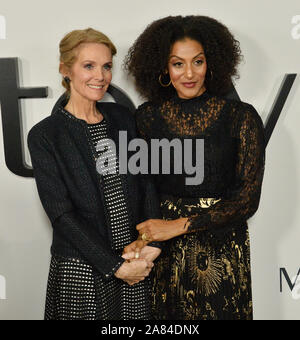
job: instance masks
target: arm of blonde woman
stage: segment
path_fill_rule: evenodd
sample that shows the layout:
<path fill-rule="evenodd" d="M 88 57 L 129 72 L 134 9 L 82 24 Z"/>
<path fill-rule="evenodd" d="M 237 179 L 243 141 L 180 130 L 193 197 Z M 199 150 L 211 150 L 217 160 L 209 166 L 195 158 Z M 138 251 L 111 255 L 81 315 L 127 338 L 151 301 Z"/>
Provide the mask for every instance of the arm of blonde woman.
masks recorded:
<path fill-rule="evenodd" d="M 75 250 L 83 256 L 100 274 L 104 280 L 109 280 L 120 267 L 125 260 L 113 251 L 109 245 L 100 235 L 97 231 L 86 226 L 85 221 L 79 213 L 70 196 L 69 191 L 64 178 L 57 163 L 56 150 L 52 141 L 52 137 L 47 135 L 47 131 L 44 125 L 38 124 L 29 131 L 28 138 L 28 147 L 30 152 L 34 174 L 39 195 L 42 204 L 50 220 L 54 230 Z"/>
<path fill-rule="evenodd" d="M 147 246 L 145 241 L 140 240 L 136 240 L 124 248 L 123 255 L 124 258 L 129 258 L 127 259 L 134 258 L 141 258 L 146 260 L 150 262 L 153 262 L 161 253 L 161 249 L 156 247 L 151 246 Z"/>
<path fill-rule="evenodd" d="M 129 260 L 127 259 L 122 265 L 115 273 L 115 276 L 120 279 L 126 282 L 130 285 L 132 285 L 139 282 L 144 280 L 150 273 L 152 268 L 154 267 L 153 263 L 148 261 L 144 259 L 135 259 Z M 126 259 L 126 256 L 122 257 Z"/>

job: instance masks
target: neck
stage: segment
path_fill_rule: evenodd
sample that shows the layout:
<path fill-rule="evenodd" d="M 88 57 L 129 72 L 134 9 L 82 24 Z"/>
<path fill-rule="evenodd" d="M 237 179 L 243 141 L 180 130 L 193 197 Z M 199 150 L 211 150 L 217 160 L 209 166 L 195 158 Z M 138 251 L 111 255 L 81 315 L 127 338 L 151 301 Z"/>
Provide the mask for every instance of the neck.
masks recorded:
<path fill-rule="evenodd" d="M 96 105 L 96 101 L 82 100 L 83 99 L 78 100 L 71 95 L 70 99 L 65 107 L 65 109 L 76 117 L 76 118 L 84 120 L 88 123 L 95 123 L 100 122 L 103 118 L 102 114 L 98 111 Z"/>

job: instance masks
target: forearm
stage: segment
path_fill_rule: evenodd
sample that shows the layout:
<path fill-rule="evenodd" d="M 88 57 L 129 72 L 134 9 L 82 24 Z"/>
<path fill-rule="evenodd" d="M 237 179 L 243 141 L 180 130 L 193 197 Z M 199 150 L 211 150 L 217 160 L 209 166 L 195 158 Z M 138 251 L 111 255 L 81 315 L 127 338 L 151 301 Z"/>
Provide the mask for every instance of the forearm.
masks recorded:
<path fill-rule="evenodd" d="M 172 232 L 171 230 L 171 235 L 173 235 L 173 237 L 181 236 L 182 235 L 188 233 L 188 228 L 190 224 L 190 223 L 188 218 L 178 218 L 180 219 L 173 220 L 172 223 L 171 228 L 173 228 Z"/>
<path fill-rule="evenodd" d="M 97 232 L 92 231 L 92 229 L 85 226 L 82 221 L 75 212 L 71 211 L 72 212 L 67 212 L 62 215 L 53 222 L 54 229 L 66 240 L 102 275 L 104 279 L 110 279 L 113 274 L 118 270 L 125 260 L 120 256 L 115 255 L 109 247 L 105 244 L 100 236 Z"/>
<path fill-rule="evenodd" d="M 153 219 L 148 220 L 137 225 L 137 229 L 140 235 L 139 239 L 146 244 L 153 242 L 159 242 L 168 240 L 184 234 L 188 232 L 188 228 L 189 224 L 188 218 L 181 218 L 173 220 Z"/>

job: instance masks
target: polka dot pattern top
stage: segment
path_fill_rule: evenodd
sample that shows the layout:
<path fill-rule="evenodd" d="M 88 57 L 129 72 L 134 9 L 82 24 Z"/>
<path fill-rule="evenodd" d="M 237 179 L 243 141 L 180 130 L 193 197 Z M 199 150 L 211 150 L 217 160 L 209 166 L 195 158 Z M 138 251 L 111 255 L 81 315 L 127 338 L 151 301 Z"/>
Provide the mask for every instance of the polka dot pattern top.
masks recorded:
<path fill-rule="evenodd" d="M 93 124 L 88 124 L 88 128 L 90 132 L 92 140 L 97 152 L 98 157 L 97 164 L 97 168 L 98 172 L 101 171 L 100 175 L 102 175 L 104 196 L 106 204 L 106 208 L 111 227 L 112 241 L 112 245 L 115 250 L 123 250 L 125 246 L 133 241 L 129 225 L 128 210 L 121 179 L 118 173 L 119 171 L 119 166 L 114 149 L 108 146 L 107 125 L 104 119 L 99 123 Z"/>

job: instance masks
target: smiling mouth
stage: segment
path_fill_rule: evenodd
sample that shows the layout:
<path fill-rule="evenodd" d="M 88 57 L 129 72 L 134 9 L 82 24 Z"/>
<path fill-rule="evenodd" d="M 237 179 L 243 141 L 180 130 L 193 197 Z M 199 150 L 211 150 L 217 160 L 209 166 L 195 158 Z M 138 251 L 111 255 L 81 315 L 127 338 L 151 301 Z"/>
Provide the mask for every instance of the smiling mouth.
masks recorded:
<path fill-rule="evenodd" d="M 192 88 L 195 87 L 196 83 L 197 82 L 189 82 L 187 83 L 183 83 L 183 87 L 184 86 L 188 88 Z"/>
<path fill-rule="evenodd" d="M 90 88 L 95 89 L 99 89 L 97 90 L 102 89 L 104 88 L 104 85 L 92 85 L 88 84 L 87 86 Z"/>

